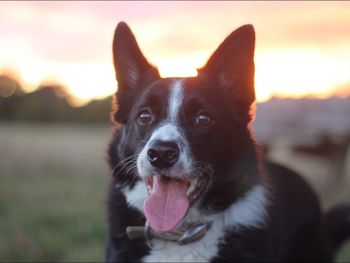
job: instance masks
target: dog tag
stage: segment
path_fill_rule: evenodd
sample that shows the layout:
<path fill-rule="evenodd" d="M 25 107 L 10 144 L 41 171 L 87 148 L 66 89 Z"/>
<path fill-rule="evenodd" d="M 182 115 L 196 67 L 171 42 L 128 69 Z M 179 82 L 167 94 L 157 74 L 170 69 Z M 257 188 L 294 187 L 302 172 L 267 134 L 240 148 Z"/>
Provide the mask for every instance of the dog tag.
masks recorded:
<path fill-rule="evenodd" d="M 141 226 L 129 226 L 126 228 L 126 232 L 129 239 L 132 240 L 140 238 L 144 238 L 145 236 L 145 227 Z"/>
<path fill-rule="evenodd" d="M 206 233 L 209 229 L 211 225 L 210 223 L 199 223 L 188 228 L 184 233 L 181 238 L 177 241 L 180 245 L 184 245 L 189 243 L 194 242 L 202 238 Z"/>

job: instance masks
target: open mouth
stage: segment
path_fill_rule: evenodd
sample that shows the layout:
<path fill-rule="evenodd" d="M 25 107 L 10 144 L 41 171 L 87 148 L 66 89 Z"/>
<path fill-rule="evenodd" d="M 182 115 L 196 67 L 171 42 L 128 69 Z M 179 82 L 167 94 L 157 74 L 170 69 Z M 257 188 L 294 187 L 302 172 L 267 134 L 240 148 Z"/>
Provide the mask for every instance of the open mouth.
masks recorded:
<path fill-rule="evenodd" d="M 175 229 L 183 220 L 191 206 L 197 201 L 204 191 L 208 181 L 204 175 L 196 177 L 196 179 L 190 180 L 181 180 L 158 175 L 156 176 L 148 176 L 146 179 L 146 183 L 149 195 L 144 204 L 144 211 L 148 222 L 153 229 L 160 232 L 167 232 Z"/>

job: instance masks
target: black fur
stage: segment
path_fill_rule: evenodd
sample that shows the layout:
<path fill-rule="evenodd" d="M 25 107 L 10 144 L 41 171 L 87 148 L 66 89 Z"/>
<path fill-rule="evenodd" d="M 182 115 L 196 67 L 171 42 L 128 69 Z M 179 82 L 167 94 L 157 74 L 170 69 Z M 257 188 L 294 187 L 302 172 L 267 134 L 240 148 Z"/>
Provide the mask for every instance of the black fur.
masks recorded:
<path fill-rule="evenodd" d="M 202 213 L 215 213 L 223 211 L 245 194 L 253 185 L 262 184 L 268 188 L 270 201 L 266 226 L 259 228 L 228 229 L 223 240 L 219 243 L 219 252 L 210 260 L 215 261 L 241 262 L 330 261 L 343 241 L 350 235 L 349 230 L 343 235 L 342 228 L 350 226 L 350 222 L 340 220 L 350 208 L 335 209 L 324 219 L 317 197 L 310 187 L 295 173 L 281 166 L 265 162 L 251 134 L 249 127 L 252 116 L 250 108 L 255 99 L 254 88 L 254 54 L 255 36 L 253 26 L 246 25 L 233 32 L 217 49 L 203 68 L 199 70 L 197 77 L 183 79 L 185 90 L 183 105 L 179 118 L 181 126 L 188 141 L 194 160 L 210 167 L 210 185 L 198 203 Z M 131 169 L 135 162 L 132 156 L 140 152 L 154 130 L 165 117 L 166 99 L 169 92 L 169 83 L 175 79 L 160 79 L 157 69 L 149 64 L 141 52 L 128 26 L 122 22 L 117 27 L 113 44 L 113 54 L 118 84 L 118 91 L 116 95 L 118 106 L 113 118 L 118 122 L 109 149 L 109 163 L 113 170 L 108 201 L 109 219 L 109 242 L 106 255 L 107 262 L 122 261 L 139 261 L 151 251 L 144 239 L 128 240 L 125 230 L 128 225 L 145 225 L 145 218 L 143 214 L 129 206 L 121 189 L 125 187 L 133 188 L 136 182 L 140 180 Z M 215 123 L 209 127 L 198 127 L 193 125 L 197 112 L 205 107 L 213 116 Z M 139 111 L 145 107 L 151 110 L 156 118 L 151 124 L 141 126 L 136 122 Z M 127 158 L 131 158 L 129 163 L 123 162 Z M 333 228 L 334 224 L 341 224 L 337 227 Z"/>

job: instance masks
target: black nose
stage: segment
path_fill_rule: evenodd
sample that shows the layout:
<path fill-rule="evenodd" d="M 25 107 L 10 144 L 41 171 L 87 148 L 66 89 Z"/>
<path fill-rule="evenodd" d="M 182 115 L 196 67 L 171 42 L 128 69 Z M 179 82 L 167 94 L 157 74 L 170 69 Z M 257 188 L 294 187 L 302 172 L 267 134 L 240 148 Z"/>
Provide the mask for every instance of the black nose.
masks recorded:
<path fill-rule="evenodd" d="M 151 144 L 151 145 L 148 151 L 147 152 L 147 156 L 149 161 L 154 167 L 161 168 L 169 168 L 176 163 L 179 157 L 179 148 L 177 144 L 177 143 L 169 141 L 156 141 Z"/>

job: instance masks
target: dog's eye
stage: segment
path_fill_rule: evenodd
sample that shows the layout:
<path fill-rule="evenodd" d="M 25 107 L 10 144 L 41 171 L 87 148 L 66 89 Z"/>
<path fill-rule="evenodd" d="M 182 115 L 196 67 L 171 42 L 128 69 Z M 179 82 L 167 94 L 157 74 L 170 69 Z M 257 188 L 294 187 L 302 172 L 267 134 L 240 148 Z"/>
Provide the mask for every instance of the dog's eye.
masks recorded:
<path fill-rule="evenodd" d="M 146 109 L 145 109 L 141 111 L 140 112 L 138 118 L 138 122 L 141 124 L 148 124 L 152 122 L 153 121 L 153 117 L 150 111 Z"/>
<path fill-rule="evenodd" d="M 199 126 L 209 126 L 213 123 L 213 119 L 209 113 L 205 111 L 202 111 L 198 113 L 195 124 Z"/>

